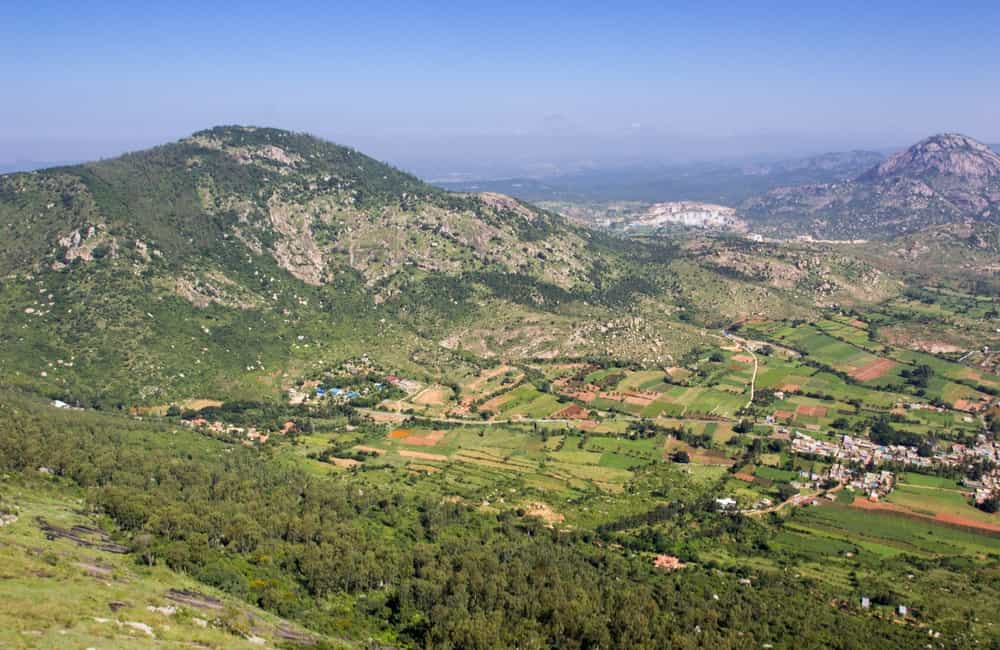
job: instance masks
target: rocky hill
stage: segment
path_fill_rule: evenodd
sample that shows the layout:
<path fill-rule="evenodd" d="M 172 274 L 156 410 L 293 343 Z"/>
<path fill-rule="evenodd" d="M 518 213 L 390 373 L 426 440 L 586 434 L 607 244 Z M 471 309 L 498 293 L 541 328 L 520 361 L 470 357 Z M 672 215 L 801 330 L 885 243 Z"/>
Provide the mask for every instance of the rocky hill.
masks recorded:
<path fill-rule="evenodd" d="M 825 285 L 808 273 L 762 285 L 759 272 L 731 268 L 730 259 L 707 260 L 703 252 L 660 237 L 626 239 L 574 225 L 557 215 L 496 193 L 454 193 L 439 189 L 350 149 L 301 134 L 265 128 L 216 127 L 171 144 L 99 162 L 0 176 L 0 379 L 65 402 L 105 408 L 154 405 L 180 399 L 275 398 L 323 369 L 363 355 L 405 375 L 436 381 L 470 371 L 490 359 L 614 358 L 644 365 L 670 364 L 701 341 L 703 330 L 759 312 L 799 316 L 821 304 L 882 295 L 884 279 L 864 285 L 832 267 Z M 674 206 L 651 215 L 654 220 L 709 221 L 733 217 L 726 209 Z"/>
<path fill-rule="evenodd" d="M 378 355 L 381 363 L 415 374 L 462 367 L 473 348 L 478 356 L 554 356 L 599 354 L 614 340 L 617 354 L 662 357 L 684 344 L 680 334 L 653 352 L 644 338 L 596 327 L 647 309 L 657 319 L 643 327 L 654 333 L 670 312 L 669 277 L 653 269 L 671 262 L 669 246 L 626 243 L 568 223 L 561 217 L 497 193 L 448 193 L 351 149 L 301 134 L 273 129 L 229 126 L 202 131 L 184 140 L 109 160 L 0 177 L 0 377 L 70 403 L 110 406 L 160 402 L 168 397 L 275 396 L 318 367 L 361 354 Z"/>
<path fill-rule="evenodd" d="M 271 129 L 223 127 L 197 133 L 180 142 L 106 161 L 0 178 L 0 270 L 10 270 L 41 262 L 57 269 L 77 261 L 84 263 L 103 256 L 132 258 L 141 265 L 155 257 L 179 268 L 203 254 L 216 252 L 221 241 L 270 258 L 281 268 L 309 285 L 321 285 L 346 268 L 358 273 L 368 287 L 390 294 L 394 278 L 413 269 L 448 272 L 489 267 L 522 273 L 567 288 L 585 278 L 589 264 L 579 255 L 587 233 L 566 228 L 560 219 L 502 195 L 448 194 L 353 150 L 299 134 Z"/>
<path fill-rule="evenodd" d="M 779 188 L 744 202 L 739 213 L 750 222 L 755 230 L 782 236 L 806 234 L 827 239 L 855 239 L 890 237 L 936 225 L 969 221 L 1000 224 L 1000 157 L 988 147 L 966 136 L 954 134 L 943 134 L 928 138 L 885 160 L 851 181 Z"/>

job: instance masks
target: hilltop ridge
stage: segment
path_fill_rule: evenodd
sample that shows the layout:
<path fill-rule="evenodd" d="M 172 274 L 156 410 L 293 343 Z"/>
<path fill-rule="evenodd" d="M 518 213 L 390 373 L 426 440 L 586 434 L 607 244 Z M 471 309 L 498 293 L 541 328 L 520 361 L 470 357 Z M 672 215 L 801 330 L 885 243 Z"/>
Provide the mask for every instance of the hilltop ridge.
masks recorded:
<path fill-rule="evenodd" d="M 971 220 L 992 223 L 1000 222 L 1000 157 L 987 146 L 967 136 L 956 134 L 938 134 L 925 139 L 881 162 L 851 181 L 779 188 L 744 202 L 740 214 L 769 234 L 784 236 L 807 234 L 821 237 L 843 239 L 890 237 L 932 226 Z"/>

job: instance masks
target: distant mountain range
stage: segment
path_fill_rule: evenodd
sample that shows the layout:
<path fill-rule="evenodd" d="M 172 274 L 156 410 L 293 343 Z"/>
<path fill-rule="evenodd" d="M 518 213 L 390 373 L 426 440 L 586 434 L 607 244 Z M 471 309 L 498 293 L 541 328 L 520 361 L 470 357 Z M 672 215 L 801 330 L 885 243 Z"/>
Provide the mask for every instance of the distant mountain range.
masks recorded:
<path fill-rule="evenodd" d="M 969 220 L 995 224 L 1000 223 L 1000 155 L 984 144 L 960 134 L 938 134 L 888 158 L 849 181 L 781 187 L 747 200 L 740 206 L 739 214 L 751 223 L 754 229 L 779 236 L 810 235 L 821 238 L 848 239 L 894 236 L 932 226 Z"/>
<path fill-rule="evenodd" d="M 856 174 L 859 170 L 868 168 L 881 162 L 885 157 L 878 152 L 861 150 L 855 150 L 846 152 L 831 152 L 808 157 L 786 160 L 768 164 L 748 165 L 743 168 L 744 172 L 749 175 L 774 176 L 799 172 L 813 172 L 819 174 L 828 174 L 837 179 L 846 179 Z"/>
<path fill-rule="evenodd" d="M 489 191 L 507 194 L 529 201 L 599 202 L 632 201 L 651 203 L 670 201 L 694 201 L 732 205 L 777 187 L 809 183 L 825 183 L 853 178 L 883 159 L 881 153 L 866 151 L 851 151 L 761 163 L 701 163 L 681 165 L 652 165 L 612 168 L 599 168 L 580 173 L 539 178 L 516 178 L 481 181 L 443 182 L 437 185 L 453 191 Z"/>

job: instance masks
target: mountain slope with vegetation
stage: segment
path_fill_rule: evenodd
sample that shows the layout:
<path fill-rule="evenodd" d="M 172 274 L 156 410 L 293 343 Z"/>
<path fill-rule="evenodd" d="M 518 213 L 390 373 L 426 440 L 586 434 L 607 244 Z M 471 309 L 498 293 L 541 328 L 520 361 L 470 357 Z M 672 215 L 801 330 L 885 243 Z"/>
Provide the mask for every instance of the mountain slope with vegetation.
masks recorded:
<path fill-rule="evenodd" d="M 759 231 L 780 236 L 803 234 L 829 239 L 861 239 L 890 237 L 920 230 L 926 227 L 968 221 L 992 224 L 1000 223 L 1000 156 L 985 145 L 963 135 L 942 134 L 930 137 L 890 157 L 854 179 L 847 182 L 784 187 L 745 201 L 740 212 Z"/>
<path fill-rule="evenodd" d="M 202 397 L 275 397 L 311 371 L 367 352 L 388 367 L 427 377 L 469 365 L 469 352 L 480 358 L 619 357 L 641 363 L 669 363 L 692 347 L 700 335 L 692 321 L 719 324 L 759 311 L 800 315 L 816 305 L 812 296 L 757 287 L 752 279 L 702 266 L 686 249 L 667 240 L 625 241 L 569 223 L 561 217 L 500 194 L 448 193 L 350 149 L 308 136 L 274 129 L 229 126 L 202 131 L 184 140 L 109 160 L 0 177 L 0 302 L 3 318 L 0 370 L 8 380 L 70 403 L 109 407 Z"/>

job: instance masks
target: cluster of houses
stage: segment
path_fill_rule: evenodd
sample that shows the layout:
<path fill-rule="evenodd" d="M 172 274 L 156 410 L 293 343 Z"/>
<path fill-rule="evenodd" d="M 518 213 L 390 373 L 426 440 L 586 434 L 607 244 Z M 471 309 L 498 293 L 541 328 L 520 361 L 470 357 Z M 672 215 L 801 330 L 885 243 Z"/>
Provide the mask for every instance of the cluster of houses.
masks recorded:
<path fill-rule="evenodd" d="M 419 383 L 390 374 L 385 377 L 383 381 L 370 383 L 349 381 L 350 386 L 331 386 L 314 380 L 288 389 L 289 403 L 294 405 L 301 404 L 311 400 L 328 400 L 338 402 L 349 402 L 360 397 L 365 397 L 384 390 L 389 386 L 397 387 L 410 394 L 421 387 Z M 343 362 L 335 369 L 327 373 L 339 376 L 380 375 L 381 370 L 364 354 L 359 358 Z"/>
<path fill-rule="evenodd" d="M 872 471 L 866 471 L 856 470 L 838 463 L 831 466 L 825 478 L 849 487 L 868 496 L 869 501 L 878 501 L 890 494 L 896 483 L 895 473 L 886 470 Z"/>
<path fill-rule="evenodd" d="M 361 393 L 352 389 L 346 389 L 338 387 L 334 387 L 327 389 L 320 387 L 315 387 L 315 395 L 320 398 L 325 397 L 345 401 L 349 401 L 361 396 Z M 381 390 L 382 384 L 377 382 L 374 386 L 376 390 Z"/>
<path fill-rule="evenodd" d="M 974 499 L 976 504 L 981 504 L 999 495 L 1000 495 L 1000 469 L 994 469 L 985 474 L 978 480 L 974 480 L 966 478 L 962 483 L 967 487 L 974 489 Z"/>
<path fill-rule="evenodd" d="M 888 462 L 894 462 L 912 466 L 929 467 L 936 465 L 955 466 L 963 466 L 971 462 L 982 461 L 993 463 L 1000 463 L 1000 445 L 981 434 L 977 438 L 975 445 L 953 444 L 946 450 L 938 450 L 929 457 L 921 457 L 914 447 L 902 445 L 879 445 L 865 438 L 857 438 L 844 434 L 838 442 L 822 441 L 796 431 L 792 443 L 792 451 L 804 454 L 812 454 L 865 465 L 876 465 Z"/>
<path fill-rule="evenodd" d="M 873 467 L 889 461 L 916 467 L 930 467 L 940 465 L 954 467 L 964 467 L 971 463 L 984 462 L 995 465 L 1000 464 L 1000 445 L 983 434 L 978 435 L 975 444 L 969 445 L 954 443 L 945 450 L 939 450 L 929 457 L 921 457 L 915 448 L 901 445 L 878 445 L 867 439 L 843 435 L 839 441 L 822 441 L 796 431 L 791 446 L 793 452 L 820 456 L 837 460 L 831 467 L 826 478 L 864 492 L 873 500 L 883 497 L 891 491 L 894 481 L 892 473 L 887 471 L 866 472 L 851 467 Z M 980 503 L 1000 494 L 1000 469 L 992 469 L 978 480 L 964 480 L 965 485 L 975 489 L 975 502 Z"/>
<path fill-rule="evenodd" d="M 182 424 L 201 431 L 220 435 L 224 434 L 234 437 L 242 437 L 244 444 L 251 445 L 257 442 L 264 444 L 271 438 L 269 433 L 261 431 L 255 427 L 240 427 L 220 421 L 210 421 L 201 417 L 197 417 L 190 420 L 181 420 Z M 280 433 L 285 436 L 297 430 L 295 422 L 290 420 L 283 423 Z"/>

